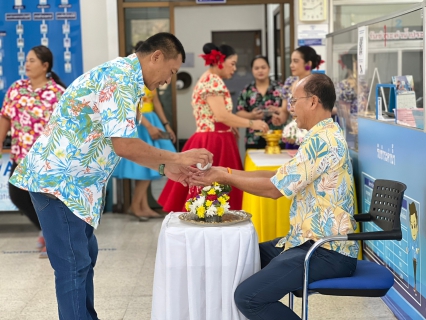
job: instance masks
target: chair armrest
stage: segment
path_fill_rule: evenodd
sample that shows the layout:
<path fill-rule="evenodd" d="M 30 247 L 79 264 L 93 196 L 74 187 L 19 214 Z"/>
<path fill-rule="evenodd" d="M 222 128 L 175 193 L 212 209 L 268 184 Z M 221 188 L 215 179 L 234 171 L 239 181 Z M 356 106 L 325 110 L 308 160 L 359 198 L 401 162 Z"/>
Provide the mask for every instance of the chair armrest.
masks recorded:
<path fill-rule="evenodd" d="M 361 214 L 354 214 L 353 216 L 356 222 L 362 222 L 371 221 L 372 219 L 371 215 L 369 214 L 371 213 L 365 213 Z"/>
<path fill-rule="evenodd" d="M 369 240 L 396 240 L 400 241 L 402 238 L 402 233 L 399 229 L 399 231 L 382 231 L 370 232 L 352 233 L 347 235 L 347 239 L 350 240 L 364 240 L 362 241 Z"/>

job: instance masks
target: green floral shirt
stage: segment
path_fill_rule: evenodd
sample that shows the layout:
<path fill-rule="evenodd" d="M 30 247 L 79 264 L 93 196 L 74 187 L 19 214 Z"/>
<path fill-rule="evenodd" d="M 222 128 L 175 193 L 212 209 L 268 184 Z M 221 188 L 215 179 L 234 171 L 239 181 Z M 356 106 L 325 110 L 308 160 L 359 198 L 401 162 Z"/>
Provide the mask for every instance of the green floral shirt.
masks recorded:
<path fill-rule="evenodd" d="M 280 107 L 282 106 L 282 86 L 279 82 L 271 80 L 268 89 L 263 97 L 257 89 L 255 85 L 255 81 L 252 82 L 244 88 L 244 89 L 240 94 L 238 101 L 237 111 L 246 110 L 244 111 L 250 112 L 257 108 L 264 110 L 271 106 Z M 246 128 L 246 145 L 256 145 L 258 142 L 260 137 L 255 135 L 255 131 L 250 128 Z M 264 118 L 264 122 L 268 123 L 270 130 L 282 130 L 284 126 L 274 126 L 272 123 L 272 117 L 273 116 L 269 115 Z"/>
<path fill-rule="evenodd" d="M 271 181 L 283 195 L 292 200 L 290 212 L 290 230 L 286 237 L 280 240 L 276 246 L 286 249 L 298 246 L 309 240 L 317 240 L 326 236 L 341 235 L 352 233 L 356 230 L 356 224 L 353 217 L 354 211 L 354 184 L 352 168 L 347 145 L 341 128 L 331 118 L 320 122 L 308 132 L 299 148 L 295 157 L 281 167 Z M 327 249 L 336 251 L 344 255 L 355 258 L 358 254 L 358 243 L 354 240 L 344 242 L 329 242 L 322 246 Z"/>
<path fill-rule="evenodd" d="M 42 134 L 12 175 L 10 182 L 20 188 L 34 192 L 40 192 L 52 194 L 62 201 L 77 216 L 96 228 L 103 210 L 106 185 L 111 174 L 121 158 L 114 152 L 111 137 L 138 138 L 135 124 L 136 103 L 143 94 L 144 85 L 140 63 L 136 55 L 133 54 L 125 58 L 118 58 L 98 66 L 76 79 L 64 93 Z"/>

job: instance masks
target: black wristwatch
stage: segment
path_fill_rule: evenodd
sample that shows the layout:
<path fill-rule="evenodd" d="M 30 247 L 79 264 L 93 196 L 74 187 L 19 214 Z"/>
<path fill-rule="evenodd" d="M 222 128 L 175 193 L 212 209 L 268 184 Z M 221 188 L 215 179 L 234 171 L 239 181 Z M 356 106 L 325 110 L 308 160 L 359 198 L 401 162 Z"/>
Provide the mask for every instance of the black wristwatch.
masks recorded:
<path fill-rule="evenodd" d="M 165 164 L 160 164 L 159 167 L 158 171 L 161 176 L 165 176 L 164 170 L 165 168 Z"/>

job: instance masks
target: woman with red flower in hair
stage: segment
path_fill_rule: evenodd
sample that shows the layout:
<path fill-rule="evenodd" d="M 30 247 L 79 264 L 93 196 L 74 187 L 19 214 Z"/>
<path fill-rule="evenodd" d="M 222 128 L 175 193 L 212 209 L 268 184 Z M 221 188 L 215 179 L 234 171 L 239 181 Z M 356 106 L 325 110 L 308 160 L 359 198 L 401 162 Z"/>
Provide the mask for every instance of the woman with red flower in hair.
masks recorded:
<path fill-rule="evenodd" d="M 227 167 L 234 169 L 242 170 L 242 164 L 237 144 L 232 128 L 244 127 L 265 132 L 269 129 L 267 123 L 259 119 L 255 120 L 243 118 L 232 113 L 233 106 L 230 93 L 223 80 L 231 78 L 236 70 L 238 56 L 232 46 L 224 45 L 217 47 L 212 43 L 208 43 L 203 46 L 204 54 L 200 56 L 205 60 L 205 65 L 210 67 L 201 76 L 194 88 L 192 98 L 192 106 L 197 128 L 195 134 L 189 138 L 182 151 L 194 148 L 205 148 L 214 154 L 213 166 Z M 198 190 L 191 190 L 187 187 L 169 180 L 158 200 L 165 211 L 185 211 L 185 201 L 194 193 L 198 193 Z M 242 192 L 234 187 L 230 194 L 230 209 L 235 210 L 241 210 Z"/>

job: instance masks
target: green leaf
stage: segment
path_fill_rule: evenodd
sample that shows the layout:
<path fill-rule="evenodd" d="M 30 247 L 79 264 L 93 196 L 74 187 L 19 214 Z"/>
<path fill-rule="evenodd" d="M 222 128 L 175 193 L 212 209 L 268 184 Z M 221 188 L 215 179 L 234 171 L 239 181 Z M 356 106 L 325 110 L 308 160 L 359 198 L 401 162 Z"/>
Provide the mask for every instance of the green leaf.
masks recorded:
<path fill-rule="evenodd" d="M 92 142 L 89 147 L 88 152 L 84 155 L 82 159 L 81 164 L 83 167 L 89 167 L 91 163 L 96 161 L 102 151 L 107 145 L 106 140 L 104 139 L 99 139 L 92 141 Z"/>

